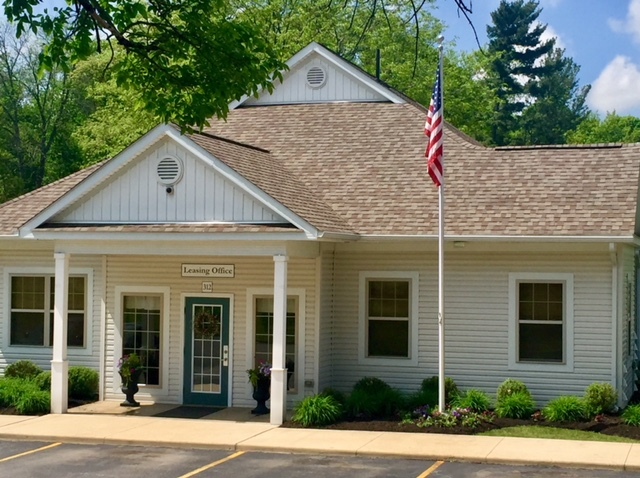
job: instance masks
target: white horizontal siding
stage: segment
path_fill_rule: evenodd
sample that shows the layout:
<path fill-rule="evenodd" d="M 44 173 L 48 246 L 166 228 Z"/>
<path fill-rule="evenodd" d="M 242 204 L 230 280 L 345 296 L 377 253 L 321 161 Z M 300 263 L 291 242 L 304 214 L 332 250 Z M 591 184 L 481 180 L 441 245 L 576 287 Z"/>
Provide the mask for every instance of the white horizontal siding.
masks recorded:
<path fill-rule="evenodd" d="M 214 282 L 212 297 L 217 294 L 233 295 L 231 364 L 234 370 L 231 379 L 233 406 L 254 406 L 246 370 L 252 365 L 247 359 L 247 348 L 254 345 L 247 340 L 247 319 L 247 301 L 246 292 L 248 288 L 273 288 L 274 265 L 272 257 L 257 258 L 251 257 L 215 257 L 215 263 L 235 264 L 235 277 L 206 279 L 200 278 L 182 278 L 180 272 L 182 263 L 211 263 L 213 257 L 159 257 L 111 256 L 107 258 L 108 268 L 107 291 L 107 384 L 108 398 L 120 398 L 121 394 L 116 390 L 120 379 L 116 379 L 116 388 L 114 393 L 114 360 L 120 357 L 120 350 L 114 350 L 115 325 L 114 318 L 120 315 L 115 310 L 115 287 L 170 287 L 170 305 L 169 350 L 162 352 L 162 367 L 168 367 L 169 374 L 166 394 L 150 387 L 139 391 L 138 398 L 178 403 L 182 403 L 182 385 L 184 314 L 181 309 L 184 296 L 208 296 L 200 292 L 203 280 Z M 306 294 L 305 325 L 306 335 L 303 339 L 305 348 L 304 356 L 299 359 L 304 362 L 301 386 L 305 380 L 314 378 L 315 356 L 315 259 L 290 259 L 288 269 L 288 287 L 304 289 Z"/>
<path fill-rule="evenodd" d="M 0 251 L 0 309 L 4 318 L 0 323 L 0 373 L 4 373 L 6 366 L 19 360 L 31 360 L 45 370 L 50 370 L 50 362 L 52 358 L 52 347 L 11 347 L 9 343 L 9 314 L 10 308 L 9 283 L 5 282 L 5 270 L 8 268 L 12 270 L 39 270 L 50 274 L 54 274 L 54 263 L 53 250 L 49 251 L 44 250 L 24 251 L 10 251 L 12 252 Z M 90 295 L 92 299 L 87 308 L 87 349 L 68 348 L 68 357 L 70 366 L 84 366 L 99 370 L 101 304 L 100 300 L 102 288 L 101 258 L 94 256 L 70 255 L 69 267 L 71 272 L 75 269 L 90 270 L 93 288 Z"/>
<path fill-rule="evenodd" d="M 319 365 L 317 390 L 321 391 L 328 387 L 332 384 L 332 355 L 333 345 L 332 341 L 333 333 L 333 299 L 334 289 L 333 285 L 334 273 L 334 254 L 332 250 L 324 250 L 321 256 L 320 275 L 321 290 L 319 320 L 319 344 L 318 357 Z"/>
<path fill-rule="evenodd" d="M 244 192 L 239 187 L 216 172 L 205 162 L 168 138 L 110 178 L 90 196 L 54 217 L 53 223 L 123 223 L 200 222 L 286 222 L 282 218 Z M 182 179 L 174 185 L 171 193 L 166 192 L 166 185 L 159 182 L 156 170 L 159 161 L 168 154 L 182 161 L 184 170 Z"/>
<path fill-rule="evenodd" d="M 252 98 L 246 101 L 246 105 L 285 104 L 290 103 L 311 103 L 341 101 L 388 101 L 384 97 L 350 75 L 341 70 L 336 68 L 330 63 L 315 56 L 294 69 L 287 74 L 283 84 L 278 86 L 271 94 L 266 90 L 256 99 Z M 326 73 L 326 81 L 323 87 L 313 88 L 307 84 L 306 77 L 308 69 L 315 66 L 321 67 Z"/>
<path fill-rule="evenodd" d="M 500 383 L 508 377 L 524 380 L 540 404 L 559 394 L 580 394 L 593 381 L 611 381 L 612 359 L 611 304 L 611 264 L 608 256 L 554 254 L 534 255 L 486 255 L 472 259 L 464 255 L 449 254 L 446 260 L 445 280 L 446 374 L 454 378 L 461 388 L 479 388 L 493 394 Z M 437 256 L 433 254 L 359 254 L 352 251 L 345 253 L 336 252 L 335 314 L 333 322 L 333 344 L 334 350 L 332 368 L 333 386 L 347 391 L 362 376 L 376 376 L 399 388 L 409 391 L 416 390 L 423 379 L 438 374 L 437 288 Z M 512 272 L 564 272 L 574 274 L 574 372 L 537 372 L 508 370 L 508 275 Z M 358 363 L 358 273 L 362 270 L 420 271 L 419 328 L 419 366 L 373 366 Z"/>

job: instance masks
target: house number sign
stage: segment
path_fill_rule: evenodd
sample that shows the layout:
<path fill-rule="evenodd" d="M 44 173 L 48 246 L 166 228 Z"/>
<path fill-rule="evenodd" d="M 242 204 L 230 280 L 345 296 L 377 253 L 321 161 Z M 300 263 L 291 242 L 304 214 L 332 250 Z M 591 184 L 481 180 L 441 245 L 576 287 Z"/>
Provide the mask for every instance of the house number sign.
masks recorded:
<path fill-rule="evenodd" d="M 181 273 L 182 277 L 208 277 L 229 278 L 233 278 L 235 275 L 235 265 L 223 265 L 201 264 L 181 264 Z"/>

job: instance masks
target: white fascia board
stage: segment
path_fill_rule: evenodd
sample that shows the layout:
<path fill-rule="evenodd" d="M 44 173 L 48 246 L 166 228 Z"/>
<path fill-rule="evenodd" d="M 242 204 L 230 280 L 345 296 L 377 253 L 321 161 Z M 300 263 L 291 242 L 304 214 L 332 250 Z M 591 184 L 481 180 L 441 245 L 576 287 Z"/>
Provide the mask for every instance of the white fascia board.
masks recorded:
<path fill-rule="evenodd" d="M 43 229 L 33 231 L 33 233 L 26 237 L 39 240 L 70 241 L 130 241 L 134 242 L 141 241 L 149 242 L 184 241 L 293 241 L 309 240 L 308 236 L 304 231 L 294 232 L 228 233 L 178 232 L 155 232 L 151 233 L 143 232 L 93 232 L 71 231 L 49 231 Z"/>
<path fill-rule="evenodd" d="M 27 237 L 36 228 L 72 204 L 101 183 L 107 178 L 147 149 L 165 137 L 169 131 L 173 130 L 172 126 L 165 124 L 161 124 L 151 130 L 87 177 L 60 198 L 23 225 L 19 230 L 20 237 Z"/>
<path fill-rule="evenodd" d="M 238 187 L 271 209 L 299 229 L 303 230 L 309 238 L 316 238 L 320 235 L 318 230 L 308 222 L 274 199 L 258 187 L 249 181 L 236 171 L 228 166 L 222 161 L 218 159 L 194 142 L 174 130 L 167 133 L 175 141 L 208 164 L 215 170 L 232 182 Z"/>
<path fill-rule="evenodd" d="M 316 42 L 313 42 L 290 58 L 286 63 L 290 70 L 283 72 L 283 82 L 289 74 L 293 70 L 312 53 L 317 53 L 327 61 L 333 64 L 336 68 L 341 69 L 351 75 L 382 96 L 386 98 L 393 103 L 400 104 L 406 103 L 405 99 L 373 80 L 367 75 L 347 61 L 334 54 Z M 252 96 L 245 95 L 239 100 L 234 101 L 229 104 L 229 110 L 232 110 L 240 106 Z M 260 88 L 258 95 L 263 91 Z"/>
<path fill-rule="evenodd" d="M 640 239 L 634 236 L 522 236 L 500 235 L 449 235 L 445 234 L 444 238 L 448 241 L 487 242 L 600 242 L 604 243 L 613 242 L 640 245 Z M 428 235 L 386 235 L 360 234 L 361 241 L 389 242 L 393 241 L 404 242 L 408 241 L 431 240 L 438 240 L 438 234 Z"/>

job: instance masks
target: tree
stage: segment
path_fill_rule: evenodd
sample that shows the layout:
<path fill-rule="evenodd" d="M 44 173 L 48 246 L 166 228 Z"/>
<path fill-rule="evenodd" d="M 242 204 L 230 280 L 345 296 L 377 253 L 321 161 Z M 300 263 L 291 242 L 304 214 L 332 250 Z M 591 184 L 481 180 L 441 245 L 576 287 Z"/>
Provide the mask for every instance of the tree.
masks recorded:
<path fill-rule="evenodd" d="M 254 6 L 267 8 L 271 2 L 267 0 L 256 0 L 237 3 L 232 0 L 121 0 L 108 2 L 100 0 L 68 0 L 66 5 L 51 12 L 46 9 L 41 14 L 36 7 L 44 5 L 45 0 L 3 0 L 5 14 L 10 21 L 15 22 L 19 35 L 26 31 L 42 31 L 52 38 L 43 57 L 44 67 L 51 68 L 58 63 L 68 73 L 74 63 L 91 55 L 95 41 L 99 52 L 106 46 L 111 51 L 115 42 L 127 52 L 118 65 L 116 76 L 119 85 L 136 90 L 145 108 L 163 120 L 175 122 L 184 128 L 205 126 L 209 117 L 226 117 L 229 102 L 248 94 L 254 94 L 263 89 L 272 90 L 272 79 L 279 79 L 279 71 L 284 68 L 281 55 L 265 38 L 260 23 L 252 22 L 244 12 Z M 353 29 L 354 35 L 363 37 L 375 20 L 386 16 L 390 2 L 411 13 L 404 21 L 417 25 L 419 15 L 425 4 L 434 0 L 361 0 L 354 2 L 336 2 L 332 0 L 321 0 L 319 6 L 333 9 L 340 6 L 347 17 L 361 16 L 364 20 L 361 30 Z M 470 23 L 471 0 L 450 0 Z M 297 8 L 296 2 L 282 2 L 280 11 L 286 13 Z M 416 46 L 420 32 L 416 30 Z"/>
<path fill-rule="evenodd" d="M 564 57 L 564 50 L 556 49 L 543 61 L 549 66 L 549 74 L 542 76 L 539 81 L 536 101 L 525 109 L 519 122 L 521 126 L 511 136 L 513 142 L 520 144 L 565 144 L 567 133 L 578 127 L 579 124 L 587 118 L 589 111 L 586 105 L 586 97 L 590 89 L 590 85 L 580 88 L 578 84 L 578 78 L 579 66 L 575 64 L 571 58 Z"/>
<path fill-rule="evenodd" d="M 513 1 L 501 0 L 497 9 L 491 13 L 493 24 L 487 27 L 489 42 L 488 50 L 494 57 L 490 76 L 497 95 L 497 99 L 493 121 L 492 139 L 494 144 L 499 145 L 508 144 L 510 132 L 517 130 L 518 116 L 532 100 L 540 96 L 540 77 L 550 73 L 555 65 L 542 61 L 553 49 L 555 44 L 555 39 L 540 41 L 547 25 L 535 24 L 541 12 L 538 1 L 530 0 L 519 0 Z"/>
<path fill-rule="evenodd" d="M 619 116 L 614 112 L 607 114 L 603 121 L 594 113 L 589 113 L 586 119 L 573 131 L 567 135 L 567 139 L 570 144 L 624 143 L 640 142 L 640 118 L 629 116 Z"/>
<path fill-rule="evenodd" d="M 42 186 L 56 170 L 63 174 L 75 170 L 74 165 L 79 162 L 79 153 L 70 139 L 68 106 L 70 95 L 67 74 L 58 69 L 52 69 L 43 74 L 39 73 L 39 56 L 41 49 L 38 39 L 32 35 L 24 35 L 18 41 L 9 27 L 5 26 L 0 34 L 0 158 L 0 176 L 3 180 L 0 199 L 6 199 Z"/>

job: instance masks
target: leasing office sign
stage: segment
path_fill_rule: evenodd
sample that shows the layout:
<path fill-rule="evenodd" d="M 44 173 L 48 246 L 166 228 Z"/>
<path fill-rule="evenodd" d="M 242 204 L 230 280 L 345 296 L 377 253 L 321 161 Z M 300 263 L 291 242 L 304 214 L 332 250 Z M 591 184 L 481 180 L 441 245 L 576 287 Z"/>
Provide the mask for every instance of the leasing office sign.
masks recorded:
<path fill-rule="evenodd" d="M 208 277 L 229 278 L 233 278 L 235 275 L 235 265 L 224 265 L 202 264 L 181 264 L 181 273 L 182 277 Z"/>

